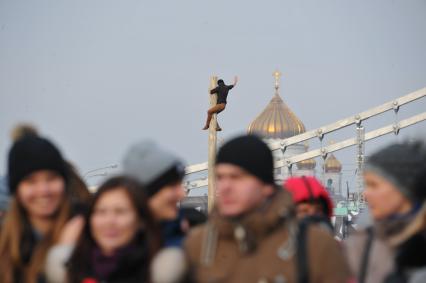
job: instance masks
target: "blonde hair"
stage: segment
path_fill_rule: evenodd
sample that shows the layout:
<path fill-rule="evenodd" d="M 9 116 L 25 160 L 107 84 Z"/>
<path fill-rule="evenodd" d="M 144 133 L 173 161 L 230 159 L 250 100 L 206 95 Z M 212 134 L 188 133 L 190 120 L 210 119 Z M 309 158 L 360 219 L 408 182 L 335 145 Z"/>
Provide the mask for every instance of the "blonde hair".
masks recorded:
<path fill-rule="evenodd" d="M 38 243 L 33 248 L 31 257 L 28 263 L 24 262 L 22 256 L 21 243 L 23 236 L 26 231 L 25 226 L 30 224 L 25 211 L 17 199 L 13 196 L 9 210 L 6 215 L 0 233 L 0 282 L 5 283 L 11 283 L 15 282 L 15 272 L 21 272 L 23 281 L 29 283 L 33 283 L 37 282 L 37 277 L 41 274 L 44 268 L 45 258 L 50 247 L 58 241 L 62 229 L 68 220 L 70 215 L 71 205 L 66 192 L 64 192 L 63 199 L 57 211 L 53 217 L 53 222 L 50 229 Z"/>

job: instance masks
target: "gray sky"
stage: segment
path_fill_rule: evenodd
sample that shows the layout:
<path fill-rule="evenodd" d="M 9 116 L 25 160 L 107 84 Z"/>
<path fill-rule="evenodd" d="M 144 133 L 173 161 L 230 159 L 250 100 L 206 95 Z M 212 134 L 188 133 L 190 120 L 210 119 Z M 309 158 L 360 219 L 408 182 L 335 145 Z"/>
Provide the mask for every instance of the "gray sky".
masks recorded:
<path fill-rule="evenodd" d="M 426 0 L 408 1 L 336 1 L 329 0 L 269 1 L 108 1 L 104 0 L 36 1 L 0 0 L 0 137 L 0 174 L 4 174 L 9 140 L 9 131 L 17 122 L 28 121 L 38 126 L 42 133 L 53 139 L 82 172 L 120 161 L 125 150 L 131 143 L 149 136 L 179 154 L 189 163 L 204 162 L 207 156 L 207 132 L 201 131 L 208 105 L 207 90 L 210 76 L 216 74 L 229 82 L 235 74 L 240 76 L 240 84 L 230 93 L 228 109 L 219 117 L 224 130 L 219 137 L 225 138 L 245 131 L 249 123 L 262 111 L 273 95 L 273 71 L 278 68 L 283 73 L 281 96 L 308 128 L 312 129 L 370 108 L 426 86 Z M 379 141 L 367 143 L 367 153 L 385 143 L 421 134 L 426 128 L 424 123 L 401 132 L 401 137 L 389 136 Z M 425 99 L 401 110 L 399 117 L 403 118 L 426 110 L 426 103 Z M 354 149 L 335 153 L 349 169 L 354 167 Z M 367 131 L 394 121 L 391 113 L 383 118 L 366 123 Z M 352 128 L 335 136 L 336 141 L 354 133 Z M 345 178 L 350 179 L 354 172 L 349 172 Z"/>

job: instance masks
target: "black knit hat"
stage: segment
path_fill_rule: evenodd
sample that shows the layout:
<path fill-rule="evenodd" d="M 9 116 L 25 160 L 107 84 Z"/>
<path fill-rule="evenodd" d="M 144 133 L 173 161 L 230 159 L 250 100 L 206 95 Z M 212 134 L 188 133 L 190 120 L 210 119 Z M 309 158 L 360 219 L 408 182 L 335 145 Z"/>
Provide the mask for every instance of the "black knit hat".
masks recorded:
<path fill-rule="evenodd" d="M 424 201 L 426 198 L 426 151 L 423 143 L 418 142 L 392 144 L 380 150 L 369 157 L 364 171 L 370 171 L 379 175 L 394 184 L 397 189 L 410 200 L 415 203 Z"/>
<path fill-rule="evenodd" d="M 48 140 L 37 136 L 26 136 L 17 140 L 12 146 L 9 152 L 8 161 L 8 182 L 11 195 L 15 193 L 18 185 L 23 179 L 32 173 L 39 170 L 51 170 L 56 172 L 62 176 L 67 182 L 68 178 L 68 172 L 66 164 L 58 149 Z"/>
<path fill-rule="evenodd" d="M 251 174 L 268 184 L 274 184 L 273 169 L 273 159 L 271 150 L 269 148 L 261 139 L 254 135 L 243 135 L 235 138 L 224 144 L 220 149 L 217 155 L 216 164 L 227 163 L 235 165 L 240 167 Z"/>

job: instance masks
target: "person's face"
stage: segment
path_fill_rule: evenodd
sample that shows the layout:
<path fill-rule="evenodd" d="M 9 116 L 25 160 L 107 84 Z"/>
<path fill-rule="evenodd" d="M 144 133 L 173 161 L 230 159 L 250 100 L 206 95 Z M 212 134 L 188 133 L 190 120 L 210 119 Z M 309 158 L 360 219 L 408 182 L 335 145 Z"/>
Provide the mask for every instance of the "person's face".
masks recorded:
<path fill-rule="evenodd" d="M 310 203 L 306 202 L 301 202 L 303 203 L 298 203 L 296 206 L 296 215 L 298 219 L 302 219 L 306 217 L 316 215 L 320 215 L 320 213 L 318 210 L 318 206 L 315 204 Z"/>
<path fill-rule="evenodd" d="M 103 193 L 97 201 L 90 219 L 90 227 L 91 233 L 95 241 L 101 250 L 106 255 L 113 254 L 116 250 L 128 244 L 132 241 L 141 225 L 140 225 L 138 216 L 136 210 L 124 189 L 117 188 L 117 189 Z"/>
<path fill-rule="evenodd" d="M 54 171 L 48 170 L 38 170 L 24 178 L 17 186 L 17 196 L 18 200 L 29 216 L 31 218 L 42 218 L 44 219 L 52 217 L 58 210 L 64 196 L 65 190 L 65 182 L 62 176 Z"/>
<path fill-rule="evenodd" d="M 370 212 L 372 216 L 375 220 L 379 220 L 384 219 L 394 214 L 402 214 L 407 212 L 411 210 L 412 206 L 411 202 L 402 194 L 398 190 L 392 183 L 388 181 L 384 178 L 379 175 L 367 171 L 364 175 L 365 185 L 365 189 L 363 193 L 368 205 Z"/>
<path fill-rule="evenodd" d="M 160 221 L 165 220 L 172 220 L 177 218 L 178 214 L 178 210 L 177 203 L 185 197 L 185 193 L 183 185 L 181 181 L 170 184 L 160 189 L 159 191 L 149 198 L 149 206 L 155 218 Z"/>
<path fill-rule="evenodd" d="M 274 189 L 272 185 L 268 185 L 239 167 L 231 164 L 220 164 L 215 167 L 216 173 L 217 205 L 219 212 L 222 216 L 229 217 L 234 217 L 245 213 L 253 209 L 263 203 L 266 198 L 272 194 Z"/>

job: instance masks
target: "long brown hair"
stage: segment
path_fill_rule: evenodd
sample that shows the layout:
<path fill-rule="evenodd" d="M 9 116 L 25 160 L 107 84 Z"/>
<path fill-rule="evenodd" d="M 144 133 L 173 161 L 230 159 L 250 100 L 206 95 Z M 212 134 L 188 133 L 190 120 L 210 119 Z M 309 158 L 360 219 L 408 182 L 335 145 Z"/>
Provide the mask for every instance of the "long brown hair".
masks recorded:
<path fill-rule="evenodd" d="M 18 272 L 20 273 L 20 277 L 25 282 L 31 283 L 36 282 L 37 278 L 42 272 L 48 250 L 59 238 L 62 229 L 69 218 L 71 205 L 65 188 L 62 202 L 60 204 L 58 209 L 53 218 L 53 222 L 50 229 L 43 238 L 35 245 L 31 246 L 31 240 L 33 231 L 29 221 L 27 213 L 15 196 L 12 197 L 9 209 L 6 215 L 0 231 L 0 282 L 5 283 L 11 283 L 15 281 Z"/>
<path fill-rule="evenodd" d="M 135 246 L 128 258 L 136 258 L 142 253 L 146 253 L 144 260 L 149 263 L 155 254 L 161 247 L 161 240 L 159 229 L 148 207 L 148 201 L 140 184 L 135 180 L 131 178 L 123 176 L 118 176 L 110 179 L 100 186 L 93 198 L 85 218 L 85 226 L 74 251 L 68 263 L 68 282 L 81 282 L 85 277 L 90 275 L 92 266 L 91 257 L 91 253 L 94 248 L 98 247 L 93 237 L 90 225 L 95 206 L 103 194 L 116 190 L 124 190 L 128 197 L 139 219 L 141 230 L 137 234 L 132 242 Z M 144 279 L 149 278 L 149 271 L 146 266 L 141 266 L 137 269 L 143 274 Z M 129 262 L 129 264 L 139 264 L 136 262 Z"/>

